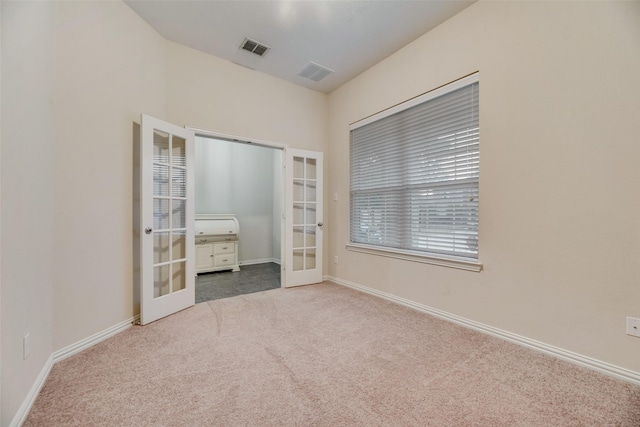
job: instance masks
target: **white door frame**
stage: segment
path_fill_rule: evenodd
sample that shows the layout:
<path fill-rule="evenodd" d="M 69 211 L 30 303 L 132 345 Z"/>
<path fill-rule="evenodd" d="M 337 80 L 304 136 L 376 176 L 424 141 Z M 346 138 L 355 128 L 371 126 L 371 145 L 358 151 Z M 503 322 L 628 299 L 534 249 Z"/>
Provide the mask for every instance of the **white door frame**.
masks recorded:
<path fill-rule="evenodd" d="M 282 161 L 281 166 L 283 170 L 286 163 L 286 152 L 289 147 L 288 145 L 263 140 L 251 139 L 223 133 L 197 128 L 184 126 L 194 132 L 196 137 L 201 137 L 217 139 L 275 149 L 282 150 Z M 280 247 L 281 253 L 280 257 L 281 267 L 281 287 L 285 287 L 286 283 L 286 276 L 284 271 L 286 250 L 285 246 L 286 238 L 286 230 L 284 216 L 286 204 L 285 189 L 286 178 L 285 173 L 281 173 L 281 181 L 280 185 L 281 199 L 280 219 L 281 223 L 281 232 Z"/>

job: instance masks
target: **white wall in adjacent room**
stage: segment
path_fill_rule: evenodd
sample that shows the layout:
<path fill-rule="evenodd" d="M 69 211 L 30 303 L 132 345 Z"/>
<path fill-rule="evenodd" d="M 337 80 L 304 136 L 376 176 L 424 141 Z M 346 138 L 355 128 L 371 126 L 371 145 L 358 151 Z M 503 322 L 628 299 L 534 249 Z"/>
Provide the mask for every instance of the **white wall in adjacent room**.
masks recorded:
<path fill-rule="evenodd" d="M 275 254 L 273 249 L 277 243 L 274 239 L 274 211 L 278 201 L 274 200 L 274 190 L 276 175 L 274 171 L 274 159 L 279 150 L 253 145 L 208 138 L 196 137 L 195 166 L 195 206 L 196 214 L 235 214 L 240 224 L 239 264 L 248 263 L 265 262 L 280 258 L 279 247 Z"/>

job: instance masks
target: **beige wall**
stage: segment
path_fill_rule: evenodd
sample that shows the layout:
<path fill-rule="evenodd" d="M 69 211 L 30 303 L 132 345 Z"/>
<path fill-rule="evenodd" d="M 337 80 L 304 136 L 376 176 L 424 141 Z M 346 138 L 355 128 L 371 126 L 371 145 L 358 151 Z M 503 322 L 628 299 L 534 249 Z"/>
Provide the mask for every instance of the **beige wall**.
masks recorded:
<path fill-rule="evenodd" d="M 45 282 L 53 276 L 53 296 L 41 293 L 46 307 L 53 306 L 53 350 L 59 350 L 134 316 L 138 311 L 133 295 L 132 202 L 132 123 L 143 112 L 184 124 L 316 150 L 323 150 L 326 115 L 326 96 L 168 42 L 163 39 L 122 2 L 55 2 L 46 7 L 51 23 L 48 36 L 38 38 L 48 27 L 34 32 L 35 22 L 21 21 L 22 32 L 37 44 L 34 52 L 46 51 L 39 61 L 48 63 L 48 67 L 29 67 L 51 80 L 51 96 L 34 95 L 30 98 L 47 107 L 52 119 L 42 126 L 47 150 L 23 151 L 16 144 L 16 149 L 29 165 L 15 162 L 2 173 L 7 176 L 26 175 L 29 179 L 20 195 L 33 193 L 33 187 L 42 182 L 50 187 L 34 206 L 50 204 L 48 208 L 19 213 L 26 219 L 38 218 L 38 236 L 52 236 L 54 248 L 33 272 L 49 267 L 53 274 L 43 274 Z M 18 304 L 9 297 L 3 299 L 3 306 L 13 306 L 21 313 L 35 291 Z M 238 120 L 240 109 L 259 119 L 251 121 Z M 24 239 L 29 222 L 15 232 L 15 239 Z M 31 117 L 22 115 L 21 132 L 27 132 Z M 33 262 L 22 252 L 14 255 L 24 264 Z M 7 328 L 21 338 L 26 332 L 7 324 Z M 9 211 L 3 218 L 4 224 L 13 219 Z M 19 50 L 23 47 L 13 41 L 9 47 Z M 28 9 L 16 3 L 15 9 L 21 12 Z M 6 231 L 2 239 L 8 241 L 13 237 Z M 42 4 L 34 3 L 33 9 L 44 9 Z M 26 113 L 12 106 L 11 112 Z M 43 223 L 42 212 L 50 213 Z M 43 239 L 34 239 L 41 248 Z M 25 82 L 34 77 L 26 74 Z M 26 89 L 37 91 L 39 86 Z"/>
<path fill-rule="evenodd" d="M 321 151 L 325 148 L 327 113 L 327 97 L 322 93 L 310 90 L 180 45 L 169 42 L 167 51 L 166 80 L 167 120 L 174 123 L 249 138 L 289 145 L 296 148 Z"/>
<path fill-rule="evenodd" d="M 0 192 L 2 211 L 0 228 L 2 252 L 0 281 L 1 319 L 1 391 L 0 425 L 8 425 L 51 355 L 53 334 L 52 323 L 53 218 L 51 214 L 53 203 L 52 191 L 53 151 L 51 102 L 52 96 L 52 58 L 53 8 L 51 3 L 32 3 L 22 4 L 2 2 L 1 84 L 2 88 L 1 113 L 1 188 Z M 30 357 L 23 361 L 23 336 L 30 334 L 32 345 Z"/>
<path fill-rule="evenodd" d="M 640 156 L 640 3 L 532 2 L 479 2 L 340 88 L 330 95 L 329 193 L 338 192 L 341 200 L 330 203 L 330 259 L 339 254 L 340 264 L 329 264 L 329 275 L 402 297 L 434 308 L 638 372 L 640 368 L 640 339 L 625 335 L 625 316 L 640 317 L 640 168 L 637 163 Z M 480 70 L 480 257 L 485 271 L 475 273 L 351 252 L 344 248 L 348 241 L 349 123 L 470 73 Z"/>
<path fill-rule="evenodd" d="M 163 39 L 122 2 L 58 2 L 55 40 L 54 123 L 55 148 L 54 185 L 55 248 L 54 259 L 54 349 L 58 350 L 134 316 L 138 311 L 133 292 L 132 198 L 132 123 L 142 112 L 183 125 L 187 124 L 212 130 L 318 150 L 323 150 L 327 103 L 326 96 L 169 42 Z M 257 119 L 249 121 L 239 117 L 242 110 Z"/>
<path fill-rule="evenodd" d="M 625 315 L 640 317 L 640 226 L 638 115 L 640 108 L 640 3 L 477 3 L 327 97 L 164 40 L 121 2 L 2 2 L 1 265 L 1 300 L 2 425 L 11 420 L 53 351 L 60 350 L 137 314 L 133 292 L 132 205 L 132 123 L 143 112 L 177 123 L 325 152 L 326 195 L 339 193 L 339 202 L 325 198 L 328 261 L 339 254 L 340 264 L 325 263 L 328 274 L 640 372 L 640 340 L 624 335 Z M 481 195 L 480 256 L 486 269 L 479 274 L 348 252 L 348 123 L 476 70 L 481 72 Z M 22 361 L 22 337 L 31 332 L 32 357 Z"/>
<path fill-rule="evenodd" d="M 327 152 L 328 98 L 325 94 L 307 89 L 177 44 L 168 41 L 166 75 L 167 120 L 177 124 L 252 139 L 288 145 L 294 148 Z M 325 243 L 323 259 L 327 259 L 328 247 Z M 329 172 L 326 160 L 324 166 L 325 178 Z M 328 213 L 328 206 L 325 201 L 325 218 Z M 329 271 L 325 261 L 325 274 Z"/>
<path fill-rule="evenodd" d="M 56 2 L 57 8 L 55 41 L 54 120 L 54 217 L 55 221 L 54 286 L 54 349 L 58 350 L 132 317 L 138 308 L 134 306 L 132 252 L 132 187 L 133 121 L 138 121 L 142 112 L 161 117 L 165 114 L 164 70 L 165 41 L 122 2 Z"/>

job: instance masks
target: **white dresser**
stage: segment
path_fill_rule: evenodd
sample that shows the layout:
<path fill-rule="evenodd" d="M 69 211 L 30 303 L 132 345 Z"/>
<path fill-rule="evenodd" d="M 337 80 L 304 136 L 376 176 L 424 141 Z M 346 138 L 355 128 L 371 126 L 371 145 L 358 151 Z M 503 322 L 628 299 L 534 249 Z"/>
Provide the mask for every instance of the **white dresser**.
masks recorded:
<path fill-rule="evenodd" d="M 195 267 L 196 273 L 200 273 L 227 270 L 239 271 L 238 258 L 239 224 L 235 215 L 225 214 L 196 214 L 195 236 L 196 250 L 196 263 Z"/>

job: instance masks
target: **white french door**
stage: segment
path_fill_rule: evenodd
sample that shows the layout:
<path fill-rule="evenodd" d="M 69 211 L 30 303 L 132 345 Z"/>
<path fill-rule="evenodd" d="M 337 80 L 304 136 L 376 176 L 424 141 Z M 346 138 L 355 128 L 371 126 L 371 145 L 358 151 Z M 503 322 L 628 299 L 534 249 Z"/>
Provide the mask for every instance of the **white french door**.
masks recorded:
<path fill-rule="evenodd" d="M 286 149 L 285 198 L 286 202 L 285 219 L 285 287 L 297 286 L 321 282 L 323 269 L 323 155 L 319 152 L 290 149 Z"/>
<path fill-rule="evenodd" d="M 194 154 L 194 132 L 143 114 L 141 120 L 140 171 L 141 189 L 140 199 L 141 291 L 141 325 L 146 324 L 191 306 L 195 304 L 194 239 Z"/>

